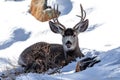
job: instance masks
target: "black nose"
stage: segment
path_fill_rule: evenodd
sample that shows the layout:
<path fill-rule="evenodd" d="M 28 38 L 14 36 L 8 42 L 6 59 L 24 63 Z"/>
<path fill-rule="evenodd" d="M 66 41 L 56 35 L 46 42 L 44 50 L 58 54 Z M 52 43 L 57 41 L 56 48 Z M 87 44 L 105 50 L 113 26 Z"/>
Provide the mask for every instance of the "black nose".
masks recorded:
<path fill-rule="evenodd" d="M 70 48 L 72 44 L 70 41 L 67 41 L 66 44 L 67 48 Z"/>
<path fill-rule="evenodd" d="M 67 41 L 66 44 L 71 44 L 71 42 L 69 41 Z"/>

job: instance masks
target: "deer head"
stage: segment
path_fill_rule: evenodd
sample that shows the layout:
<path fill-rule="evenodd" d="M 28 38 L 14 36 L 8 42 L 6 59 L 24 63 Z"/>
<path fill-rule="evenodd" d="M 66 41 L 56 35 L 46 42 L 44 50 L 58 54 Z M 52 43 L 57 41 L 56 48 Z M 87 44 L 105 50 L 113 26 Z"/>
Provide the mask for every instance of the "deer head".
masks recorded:
<path fill-rule="evenodd" d="M 78 41 L 78 34 L 85 31 L 88 27 L 89 20 L 84 18 L 86 17 L 86 13 L 83 9 L 82 5 L 80 3 L 81 12 L 81 16 L 76 15 L 81 18 L 80 21 L 81 22 L 79 22 L 72 28 L 67 28 L 59 22 L 58 17 L 53 19 L 53 21 L 49 21 L 50 28 L 52 31 L 52 32 L 61 34 L 62 35 L 62 39 L 63 47 L 65 52 L 74 50 L 78 48 L 79 48 Z"/>

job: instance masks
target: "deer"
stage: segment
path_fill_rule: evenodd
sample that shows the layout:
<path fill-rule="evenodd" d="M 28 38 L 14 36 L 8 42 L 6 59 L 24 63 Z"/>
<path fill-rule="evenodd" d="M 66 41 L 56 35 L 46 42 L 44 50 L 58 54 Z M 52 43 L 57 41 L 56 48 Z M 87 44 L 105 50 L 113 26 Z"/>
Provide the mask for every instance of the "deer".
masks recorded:
<path fill-rule="evenodd" d="M 56 17 L 56 15 L 54 13 L 54 9 L 50 6 L 47 5 L 48 0 L 31 0 L 30 11 L 29 9 L 30 14 L 38 20 L 42 22 L 49 21 L 51 19 Z M 60 15 L 60 12 L 59 13 Z"/>
<path fill-rule="evenodd" d="M 72 61 L 76 61 L 74 60 L 78 57 L 80 58 L 84 57 L 84 55 L 81 51 L 79 46 L 79 42 L 78 37 L 79 33 L 86 31 L 87 27 L 88 29 L 89 20 L 84 18 L 86 18 L 86 13 L 81 4 L 80 3 L 81 15 L 82 16 L 77 15 L 79 18 L 80 16 L 80 21 L 72 28 L 67 28 L 62 24 L 59 22 L 58 17 L 60 16 L 58 16 L 52 20 L 49 21 L 49 25 L 52 32 L 57 34 L 61 34 L 62 36 L 62 44 L 52 44 L 45 42 L 39 42 L 32 45 L 27 48 L 21 53 L 19 57 L 18 64 L 22 66 L 23 67 L 25 67 L 25 71 L 32 72 L 36 72 L 40 73 L 48 71 L 51 67 L 51 69 L 58 67 L 63 67 L 70 63 Z M 58 8 L 57 6 L 57 10 L 58 12 Z"/>

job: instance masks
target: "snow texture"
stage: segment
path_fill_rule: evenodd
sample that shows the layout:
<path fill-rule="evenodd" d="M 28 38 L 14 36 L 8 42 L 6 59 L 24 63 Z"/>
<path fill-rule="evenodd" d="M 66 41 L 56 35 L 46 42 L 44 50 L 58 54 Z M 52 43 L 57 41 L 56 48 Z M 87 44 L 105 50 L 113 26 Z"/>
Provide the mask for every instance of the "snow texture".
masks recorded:
<path fill-rule="evenodd" d="M 120 36 L 119 38 L 120 32 L 119 23 L 120 13 L 119 8 L 120 6 L 118 1 L 112 0 L 48 0 L 48 5 L 54 6 L 54 4 L 58 4 L 59 5 L 59 9 L 62 13 L 60 17 L 59 16 L 59 21 L 67 27 L 72 27 L 80 21 L 80 19 L 75 15 L 80 15 L 80 6 L 79 8 L 80 2 L 87 13 L 86 18 L 89 19 L 89 26 L 86 32 L 82 33 L 79 34 L 79 44 L 82 52 L 87 56 L 98 56 L 97 58 L 101 60 L 101 62 L 97 64 L 92 67 L 80 72 L 75 73 L 75 69 L 77 61 L 79 61 L 79 59 L 69 64 L 60 70 L 61 73 L 57 73 L 53 75 L 49 75 L 45 73 L 43 74 L 32 73 L 24 74 L 19 75 L 15 77 L 15 80 L 120 80 Z M 0 0 L 0 28 L 1 26 L 0 33 L 0 71 L 2 72 L 7 69 L 12 70 L 15 66 L 15 68 L 20 66 L 17 63 L 19 55 L 21 54 L 23 50 L 34 43 L 42 41 L 50 43 L 57 43 L 61 44 L 62 43 L 61 38 L 63 38 L 59 35 L 51 32 L 49 27 L 48 22 L 40 22 L 34 18 L 31 14 L 28 13 L 31 0 L 15 1 L 10 1 Z"/>

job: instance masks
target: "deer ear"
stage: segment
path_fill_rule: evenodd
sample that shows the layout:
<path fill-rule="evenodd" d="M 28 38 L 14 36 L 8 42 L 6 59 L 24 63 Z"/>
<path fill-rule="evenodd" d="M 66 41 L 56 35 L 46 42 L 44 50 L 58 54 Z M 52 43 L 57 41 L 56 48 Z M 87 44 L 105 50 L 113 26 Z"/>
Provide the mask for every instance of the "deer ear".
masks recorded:
<path fill-rule="evenodd" d="M 58 33 L 62 34 L 63 30 L 60 26 L 56 24 L 51 21 L 49 21 L 49 25 L 51 30 L 53 31 L 51 32 Z"/>
<path fill-rule="evenodd" d="M 74 31 L 75 29 L 77 33 L 83 32 L 88 28 L 89 20 L 87 18 L 86 20 L 77 24 L 74 28 Z"/>

